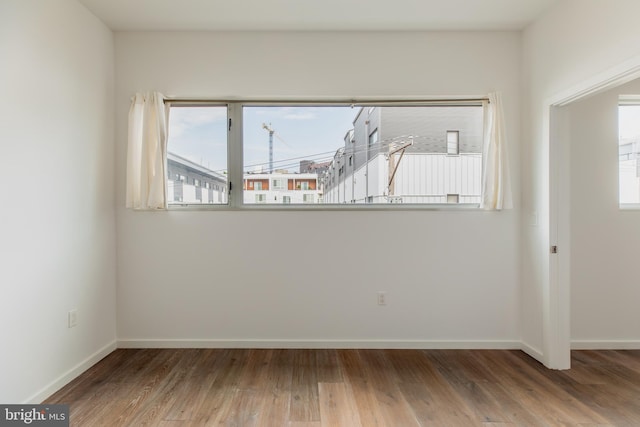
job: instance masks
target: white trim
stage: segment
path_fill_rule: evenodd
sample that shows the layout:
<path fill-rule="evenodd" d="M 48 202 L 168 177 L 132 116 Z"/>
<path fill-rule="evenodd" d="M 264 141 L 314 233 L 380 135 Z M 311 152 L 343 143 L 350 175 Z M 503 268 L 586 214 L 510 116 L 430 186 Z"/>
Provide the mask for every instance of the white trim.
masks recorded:
<path fill-rule="evenodd" d="M 640 340 L 573 340 L 571 343 L 572 350 L 640 350 Z"/>
<path fill-rule="evenodd" d="M 117 347 L 117 343 L 114 339 L 114 341 L 100 349 L 47 385 L 31 397 L 25 400 L 22 404 L 39 404 L 66 385 L 90 368 L 116 349 Z"/>
<path fill-rule="evenodd" d="M 622 63 L 608 69 L 564 91 L 558 93 L 546 100 L 548 105 L 563 106 L 600 92 L 622 85 L 640 77 L 640 54 Z"/>
<path fill-rule="evenodd" d="M 561 274 L 570 270 L 570 260 L 566 256 L 555 260 L 549 259 L 549 268 L 546 286 L 548 299 L 543 310 L 543 358 L 538 360 L 544 361 L 545 366 L 554 369 L 570 369 L 570 351 L 572 347 L 570 336 L 570 280 L 568 274 Z M 640 54 L 576 84 L 543 100 L 543 144 L 548 150 L 549 159 L 548 168 L 549 179 L 548 183 L 550 190 L 560 185 L 567 189 L 566 174 L 560 176 L 553 166 L 558 166 L 559 157 L 562 153 L 551 144 L 550 121 L 553 107 L 560 107 L 626 83 L 640 77 Z M 568 231 L 557 228 L 565 226 L 560 216 L 568 209 L 568 199 L 554 200 L 555 193 L 549 192 L 549 245 L 557 245 L 556 239 L 560 236 L 568 236 Z"/>
<path fill-rule="evenodd" d="M 620 203 L 619 205 L 619 209 L 622 210 L 634 211 L 635 210 L 640 210 L 640 204 L 638 203 Z"/>
<path fill-rule="evenodd" d="M 543 352 L 523 342 L 519 343 L 521 344 L 520 350 L 542 363 L 543 359 Z"/>
<path fill-rule="evenodd" d="M 521 343 L 517 341 L 439 341 L 417 340 L 291 340 L 270 340 L 258 339 L 254 340 L 192 339 L 126 339 L 118 341 L 118 348 L 279 348 L 302 349 L 453 349 L 472 349 L 476 350 L 483 349 L 516 350 L 521 349 Z"/>

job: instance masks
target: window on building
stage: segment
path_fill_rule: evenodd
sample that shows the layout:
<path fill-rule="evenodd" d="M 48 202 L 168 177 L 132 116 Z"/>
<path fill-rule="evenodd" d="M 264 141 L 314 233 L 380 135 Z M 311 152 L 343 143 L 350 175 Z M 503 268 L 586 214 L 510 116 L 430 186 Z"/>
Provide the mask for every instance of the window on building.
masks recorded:
<path fill-rule="evenodd" d="M 275 190 L 285 190 L 286 188 L 286 180 L 281 178 L 277 179 L 273 179 L 272 182 L 272 188 Z"/>
<path fill-rule="evenodd" d="M 266 204 L 366 205 L 400 204 L 404 206 L 452 203 L 450 195 L 458 195 L 457 203 L 476 204 L 480 203 L 484 124 L 482 101 L 419 103 L 362 104 L 314 104 L 252 103 L 232 102 L 227 105 L 188 105 L 173 101 L 170 105 L 168 155 L 168 190 L 173 204 L 232 204 L 235 208 L 257 203 Z M 195 187 L 211 182 L 213 196 Z M 303 190 L 309 194 L 302 197 L 295 190 Z M 232 123 L 242 123 L 242 129 L 236 129 Z M 257 196 L 251 190 L 265 192 Z M 376 114 L 368 114 L 370 108 Z"/>
<path fill-rule="evenodd" d="M 459 194 L 447 194 L 447 203 L 450 204 L 455 204 L 459 203 Z"/>
<path fill-rule="evenodd" d="M 447 131 L 446 135 L 447 141 L 447 154 L 452 155 L 459 155 L 459 131 Z"/>
<path fill-rule="evenodd" d="M 640 97 L 624 97 L 620 99 L 619 112 L 619 139 L 618 143 L 619 165 L 619 202 L 621 207 L 640 208 Z"/>
<path fill-rule="evenodd" d="M 222 197 L 203 197 L 201 189 L 195 189 L 201 185 L 202 177 L 209 181 L 218 183 L 221 188 L 227 187 L 227 105 L 186 105 L 178 104 L 170 106 L 168 129 L 167 154 L 167 179 L 168 203 L 185 205 L 194 204 L 227 204 L 226 191 L 222 191 Z M 205 188 L 210 188 L 208 182 Z"/>
<path fill-rule="evenodd" d="M 378 131 L 376 128 L 369 136 L 368 143 L 370 147 L 371 147 L 378 143 Z"/>

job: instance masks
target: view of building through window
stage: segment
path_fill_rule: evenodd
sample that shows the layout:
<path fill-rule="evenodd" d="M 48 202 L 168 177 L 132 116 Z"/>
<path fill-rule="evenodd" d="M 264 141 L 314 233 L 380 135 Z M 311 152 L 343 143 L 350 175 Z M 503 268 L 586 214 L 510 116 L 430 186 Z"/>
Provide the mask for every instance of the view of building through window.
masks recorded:
<path fill-rule="evenodd" d="M 455 203 L 476 204 L 480 203 L 483 132 L 483 109 L 481 105 L 406 105 L 357 106 L 297 105 L 245 105 L 242 109 L 243 176 L 242 199 L 244 204 L 296 205 L 329 204 L 450 204 Z M 173 105 L 170 112 L 168 154 L 169 204 L 224 204 L 228 202 L 227 167 L 227 106 L 185 106 Z"/>
<path fill-rule="evenodd" d="M 640 203 L 640 101 L 637 105 L 627 104 L 623 104 L 619 106 L 619 203 L 622 205 L 636 205 Z"/>
<path fill-rule="evenodd" d="M 167 176 L 168 204 L 226 204 L 228 199 L 227 170 L 227 105 L 223 106 L 171 106 L 169 118 L 167 166 Z"/>

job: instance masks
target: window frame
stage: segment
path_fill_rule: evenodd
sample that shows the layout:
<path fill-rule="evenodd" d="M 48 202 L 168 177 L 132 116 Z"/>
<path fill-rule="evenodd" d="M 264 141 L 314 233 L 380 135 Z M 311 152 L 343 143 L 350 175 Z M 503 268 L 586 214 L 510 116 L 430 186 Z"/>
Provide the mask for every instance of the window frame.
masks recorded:
<path fill-rule="evenodd" d="M 167 205 L 169 210 L 258 210 L 280 210 L 289 211 L 293 210 L 326 211 L 398 210 L 439 211 L 443 210 L 456 211 L 460 210 L 481 211 L 479 203 L 413 203 L 345 203 L 341 204 L 303 203 L 290 204 L 280 203 L 244 203 L 243 196 L 244 169 L 243 146 L 243 108 L 256 106 L 273 107 L 298 107 L 329 106 L 358 108 L 392 106 L 466 106 L 485 107 L 489 99 L 483 96 L 464 98 L 408 99 L 330 100 L 314 100 L 286 99 L 264 100 L 237 99 L 223 100 L 167 98 L 164 102 L 169 111 L 172 105 L 183 107 L 192 106 L 202 107 L 211 106 L 227 106 L 227 202 L 218 204 L 194 204 L 184 203 Z M 486 108 L 483 108 L 483 126 L 486 127 Z M 484 171 L 485 160 L 483 156 L 482 161 L 482 171 Z"/>
<path fill-rule="evenodd" d="M 618 137 L 616 143 L 617 143 L 618 159 L 617 169 L 618 187 L 618 193 L 617 197 L 618 201 L 618 210 L 640 210 L 640 203 L 626 202 L 622 202 L 622 195 L 620 191 L 621 179 L 620 152 L 620 113 L 620 108 L 625 106 L 640 107 L 640 95 L 619 95 L 617 109 L 618 117 Z M 640 158 L 636 161 L 640 162 Z"/>

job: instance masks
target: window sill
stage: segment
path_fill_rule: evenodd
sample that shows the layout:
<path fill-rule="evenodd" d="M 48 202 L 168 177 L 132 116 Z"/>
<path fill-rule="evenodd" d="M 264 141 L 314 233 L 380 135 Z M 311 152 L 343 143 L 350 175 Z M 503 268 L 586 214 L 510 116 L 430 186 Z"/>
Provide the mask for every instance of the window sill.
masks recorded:
<path fill-rule="evenodd" d="M 619 207 L 620 210 L 627 210 L 631 211 L 636 210 L 640 210 L 640 204 L 634 204 L 628 203 L 630 204 L 620 204 Z"/>
<path fill-rule="evenodd" d="M 431 204 L 427 205 L 409 204 L 373 204 L 367 205 L 357 204 L 244 204 L 240 206 L 233 206 L 228 204 L 214 205 L 183 204 L 181 205 L 169 205 L 168 211 L 279 211 L 283 212 L 290 211 L 345 211 L 352 212 L 375 211 L 384 211 L 389 212 L 396 211 L 400 212 L 405 211 L 471 211 L 486 212 L 480 209 L 478 204 Z"/>

